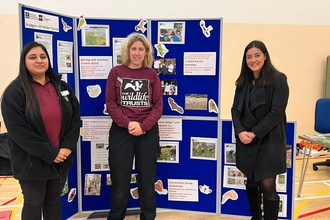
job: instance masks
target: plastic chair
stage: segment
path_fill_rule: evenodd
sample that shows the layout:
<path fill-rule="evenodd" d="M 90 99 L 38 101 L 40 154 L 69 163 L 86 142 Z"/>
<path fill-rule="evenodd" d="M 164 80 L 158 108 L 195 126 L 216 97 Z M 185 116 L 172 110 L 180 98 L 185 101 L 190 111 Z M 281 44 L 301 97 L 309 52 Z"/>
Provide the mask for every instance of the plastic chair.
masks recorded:
<path fill-rule="evenodd" d="M 317 100 L 315 108 L 315 113 L 314 130 L 319 133 L 329 133 L 330 136 L 330 98 L 321 98 Z M 325 160 L 327 161 L 313 163 L 313 170 L 316 171 L 318 170 L 318 166 L 330 166 L 330 159 Z"/>

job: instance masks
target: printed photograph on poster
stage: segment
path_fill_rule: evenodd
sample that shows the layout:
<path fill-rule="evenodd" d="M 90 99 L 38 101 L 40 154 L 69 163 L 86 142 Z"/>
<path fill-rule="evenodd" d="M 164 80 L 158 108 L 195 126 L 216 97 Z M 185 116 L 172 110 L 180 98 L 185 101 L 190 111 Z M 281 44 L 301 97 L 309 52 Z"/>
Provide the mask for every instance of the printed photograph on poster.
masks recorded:
<path fill-rule="evenodd" d="M 185 22 L 177 21 L 179 22 L 158 22 L 158 43 L 169 44 L 184 44 L 185 40 Z"/>
<path fill-rule="evenodd" d="M 121 52 L 122 46 L 123 43 L 126 38 L 113 38 L 113 66 L 116 66 L 122 64 L 122 56 Z"/>
<path fill-rule="evenodd" d="M 216 160 L 217 156 L 217 139 L 215 138 L 209 138 L 195 137 L 191 137 L 190 152 L 190 158 L 195 159 L 212 160 Z"/>
<path fill-rule="evenodd" d="M 138 183 L 138 174 L 137 173 L 133 173 L 132 175 L 131 173 L 131 179 L 130 183 L 132 184 L 133 183 Z"/>
<path fill-rule="evenodd" d="M 73 73 L 73 60 L 72 56 L 73 50 L 73 44 L 72 42 L 62 41 L 57 41 L 57 55 L 58 73 Z"/>
<path fill-rule="evenodd" d="M 282 173 L 284 174 L 278 174 L 276 177 L 276 190 L 279 192 L 286 192 L 287 186 L 287 173 Z"/>
<path fill-rule="evenodd" d="M 168 80 L 161 80 L 162 91 L 163 95 L 177 95 L 178 93 L 178 87 L 177 80 L 175 79 L 170 79 Z"/>
<path fill-rule="evenodd" d="M 101 187 L 101 174 L 85 174 L 84 192 L 84 195 L 89 195 L 98 196 L 100 195 Z"/>
<path fill-rule="evenodd" d="M 112 68 L 112 57 L 110 56 L 79 56 L 80 77 L 80 79 L 107 79 L 109 73 L 111 68 Z"/>
<path fill-rule="evenodd" d="M 236 143 L 236 139 L 235 132 L 233 125 L 232 126 L 232 143 Z"/>
<path fill-rule="evenodd" d="M 176 58 L 169 58 L 163 59 L 155 58 L 153 65 L 153 67 L 159 75 L 172 75 L 176 74 Z"/>
<path fill-rule="evenodd" d="M 185 52 L 184 55 L 184 75 L 192 75 L 207 76 L 205 75 L 211 76 L 215 76 L 216 74 L 216 52 Z"/>
<path fill-rule="evenodd" d="M 106 174 L 106 184 L 107 186 L 111 186 L 112 184 L 111 175 L 110 174 Z"/>
<path fill-rule="evenodd" d="M 161 118 L 158 122 L 159 128 L 159 132 L 160 140 L 179 141 L 183 140 L 182 139 L 182 119 L 168 118 Z"/>
<path fill-rule="evenodd" d="M 245 186 L 247 179 L 245 175 L 235 166 L 229 166 L 225 165 L 224 167 L 223 180 L 223 187 L 240 189 L 244 189 L 246 188 Z"/>
<path fill-rule="evenodd" d="M 287 195 L 283 194 L 279 194 L 280 201 L 279 202 L 279 211 L 278 216 L 281 217 L 285 217 L 283 218 L 287 217 Z"/>
<path fill-rule="evenodd" d="M 24 20 L 25 28 L 33 29 L 42 30 L 46 31 L 59 32 L 59 18 L 60 17 L 47 14 L 42 14 L 44 13 L 30 11 L 28 10 L 24 10 Z"/>
<path fill-rule="evenodd" d="M 100 142 L 90 142 L 91 144 L 91 171 L 109 171 L 108 156 L 108 141 L 103 141 L 105 142 L 98 141 Z"/>
<path fill-rule="evenodd" d="M 286 162 L 287 168 L 292 168 L 292 147 L 291 145 L 287 145 Z"/>
<path fill-rule="evenodd" d="M 49 55 L 50 63 L 51 61 L 52 66 L 54 65 L 53 60 L 53 45 L 52 47 L 53 40 L 53 36 L 52 34 L 48 34 L 44 33 L 34 32 L 34 41 L 35 41 L 43 45 L 46 49 Z"/>
<path fill-rule="evenodd" d="M 89 25 L 82 29 L 81 30 L 82 47 L 109 47 L 110 45 L 110 36 L 109 38 L 110 32 L 109 25 Z"/>
<path fill-rule="evenodd" d="M 224 146 L 225 156 L 225 164 L 236 164 L 236 144 L 228 143 L 227 142 Z"/>
<path fill-rule="evenodd" d="M 186 94 L 185 97 L 185 109 L 188 110 L 207 110 L 208 104 L 208 95 L 206 94 Z"/>
<path fill-rule="evenodd" d="M 158 158 L 157 157 L 157 162 L 168 163 L 179 163 L 179 142 L 168 142 L 160 141 L 160 154 Z"/>

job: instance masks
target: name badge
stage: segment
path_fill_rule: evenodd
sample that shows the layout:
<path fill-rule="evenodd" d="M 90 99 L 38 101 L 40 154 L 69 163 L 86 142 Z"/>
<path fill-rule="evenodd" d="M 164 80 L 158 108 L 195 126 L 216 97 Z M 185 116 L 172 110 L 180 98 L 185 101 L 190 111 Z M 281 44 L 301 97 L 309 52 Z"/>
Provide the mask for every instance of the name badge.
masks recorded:
<path fill-rule="evenodd" d="M 64 96 L 70 95 L 69 94 L 68 90 L 63 90 L 65 91 L 61 91 L 61 95 Z"/>

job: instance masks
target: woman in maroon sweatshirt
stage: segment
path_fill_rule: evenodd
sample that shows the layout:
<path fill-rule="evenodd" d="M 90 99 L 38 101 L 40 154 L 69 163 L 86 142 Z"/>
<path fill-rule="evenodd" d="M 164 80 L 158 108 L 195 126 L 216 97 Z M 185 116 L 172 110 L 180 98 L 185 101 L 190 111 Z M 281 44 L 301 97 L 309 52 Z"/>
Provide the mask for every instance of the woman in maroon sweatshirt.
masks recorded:
<path fill-rule="evenodd" d="M 159 152 L 159 136 L 158 121 L 162 114 L 162 90 L 160 80 L 155 70 L 151 68 L 153 60 L 153 52 L 151 44 L 143 34 L 135 33 L 131 33 L 127 38 L 122 47 L 122 60 L 123 64 L 112 68 L 107 79 L 106 94 L 106 100 L 107 110 L 113 121 L 109 133 L 109 161 L 112 184 L 111 195 L 111 209 L 109 213 L 108 220 L 115 220 L 124 219 L 126 210 L 130 195 L 130 182 L 134 155 L 136 165 L 138 172 L 138 193 L 141 211 L 140 220 L 155 220 L 156 212 L 154 184 L 155 180 L 157 159 Z"/>

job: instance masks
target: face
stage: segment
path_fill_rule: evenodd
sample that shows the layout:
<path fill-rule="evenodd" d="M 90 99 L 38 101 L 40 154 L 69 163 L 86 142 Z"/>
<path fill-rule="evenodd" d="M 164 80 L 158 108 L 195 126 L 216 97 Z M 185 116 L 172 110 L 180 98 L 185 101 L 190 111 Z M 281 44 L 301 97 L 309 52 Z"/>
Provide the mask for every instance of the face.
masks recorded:
<path fill-rule="evenodd" d="M 137 41 L 133 43 L 129 49 L 129 52 L 130 62 L 128 66 L 133 69 L 141 68 L 142 66 L 142 64 L 146 54 L 146 49 L 142 42 L 141 41 Z"/>
<path fill-rule="evenodd" d="M 43 77 L 49 66 L 49 63 L 48 58 L 46 54 L 41 47 L 34 47 L 28 52 L 25 58 L 25 64 L 27 69 L 33 78 Z"/>
<path fill-rule="evenodd" d="M 248 66 L 254 73 L 255 74 L 259 74 L 264 64 L 265 59 L 266 61 L 266 57 L 265 54 L 258 48 L 254 47 L 250 49 L 249 49 L 246 54 L 246 62 Z"/>

